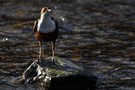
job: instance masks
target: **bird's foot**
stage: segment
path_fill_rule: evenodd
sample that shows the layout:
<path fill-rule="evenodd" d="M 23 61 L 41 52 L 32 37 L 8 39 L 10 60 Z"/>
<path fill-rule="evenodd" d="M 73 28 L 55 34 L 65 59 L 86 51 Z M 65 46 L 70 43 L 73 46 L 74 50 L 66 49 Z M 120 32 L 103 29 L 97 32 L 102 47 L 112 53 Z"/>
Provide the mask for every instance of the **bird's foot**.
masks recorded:
<path fill-rule="evenodd" d="M 54 57 L 53 56 L 51 60 L 54 65 L 55 65 Z"/>
<path fill-rule="evenodd" d="M 38 62 L 41 62 L 42 60 L 42 58 L 40 56 L 38 59 Z"/>

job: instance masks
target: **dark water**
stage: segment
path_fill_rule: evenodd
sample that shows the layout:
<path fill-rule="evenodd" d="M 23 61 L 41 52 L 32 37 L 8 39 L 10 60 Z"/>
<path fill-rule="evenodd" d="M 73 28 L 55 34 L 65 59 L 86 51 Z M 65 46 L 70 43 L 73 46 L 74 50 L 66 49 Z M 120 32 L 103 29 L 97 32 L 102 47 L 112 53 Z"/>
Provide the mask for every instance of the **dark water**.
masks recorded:
<path fill-rule="evenodd" d="M 60 33 L 56 45 L 56 56 L 70 60 L 79 65 L 91 70 L 98 78 L 97 86 L 97 90 L 134 90 L 135 88 L 135 0 L 46 0 L 46 2 L 43 0 L 32 0 L 34 1 L 28 0 L 1 0 L 0 3 L 0 90 L 7 90 L 11 89 L 24 90 L 43 90 L 44 88 L 33 85 L 17 85 L 13 83 L 17 76 L 21 75 L 23 71 L 27 68 L 28 64 L 32 62 L 38 58 L 38 44 L 33 35 L 32 30 L 33 22 L 39 17 L 40 8 L 47 5 L 53 9 L 52 14 L 55 17 L 59 24 L 60 29 Z M 44 44 L 44 48 L 43 52 L 45 58 L 51 55 L 51 47 L 49 42 L 48 44 Z"/>

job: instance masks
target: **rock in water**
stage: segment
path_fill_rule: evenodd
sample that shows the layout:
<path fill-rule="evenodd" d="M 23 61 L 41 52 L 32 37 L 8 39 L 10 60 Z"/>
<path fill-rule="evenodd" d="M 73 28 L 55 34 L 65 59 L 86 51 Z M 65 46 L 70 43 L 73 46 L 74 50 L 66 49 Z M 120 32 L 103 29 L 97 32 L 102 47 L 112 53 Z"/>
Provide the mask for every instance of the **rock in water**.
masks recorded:
<path fill-rule="evenodd" d="M 39 83 L 45 87 L 45 90 L 70 90 L 68 89 L 77 90 L 94 90 L 96 86 L 97 77 L 92 75 L 90 71 L 86 70 L 85 70 L 81 67 L 76 65 L 71 62 L 64 59 L 56 58 L 55 59 L 55 64 L 52 63 L 49 57 L 46 59 L 39 62 L 36 60 L 25 70 L 22 76 L 23 78 L 21 79 L 25 82 L 23 83 Z"/>

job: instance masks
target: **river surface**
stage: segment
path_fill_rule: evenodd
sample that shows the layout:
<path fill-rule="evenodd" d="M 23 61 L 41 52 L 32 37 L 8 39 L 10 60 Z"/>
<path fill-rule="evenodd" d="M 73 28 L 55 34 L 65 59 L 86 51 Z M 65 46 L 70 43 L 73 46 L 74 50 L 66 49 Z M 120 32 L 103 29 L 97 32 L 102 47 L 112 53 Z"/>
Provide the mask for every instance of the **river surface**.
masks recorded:
<path fill-rule="evenodd" d="M 32 29 L 34 21 L 40 17 L 40 9 L 45 6 L 49 6 L 52 10 L 51 15 L 58 21 L 60 30 L 59 36 L 56 42 L 56 56 L 61 58 L 65 58 L 87 69 L 90 69 L 92 73 L 98 77 L 97 86 L 97 90 L 135 90 L 135 0 L 1 0 L 0 3 L 0 90 L 44 90 L 44 88 L 33 85 L 17 85 L 12 82 L 23 73 L 23 71 L 27 68 L 29 64 L 38 58 L 38 43 L 34 37 Z M 44 58 L 51 56 L 51 43 L 44 43 L 43 48 L 43 52 Z"/>

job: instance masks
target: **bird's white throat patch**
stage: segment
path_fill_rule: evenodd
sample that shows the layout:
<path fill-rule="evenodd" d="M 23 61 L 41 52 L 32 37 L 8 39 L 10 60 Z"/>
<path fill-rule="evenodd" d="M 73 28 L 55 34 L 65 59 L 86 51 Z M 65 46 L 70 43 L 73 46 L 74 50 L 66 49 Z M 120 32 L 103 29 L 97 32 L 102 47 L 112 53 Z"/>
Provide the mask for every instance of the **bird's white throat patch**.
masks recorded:
<path fill-rule="evenodd" d="M 37 27 L 38 25 L 37 29 L 38 31 L 44 33 L 48 33 L 54 31 L 56 27 L 55 24 L 54 20 L 52 20 L 49 18 L 45 19 L 47 18 L 43 19 L 45 18 L 41 18 L 38 20 L 38 24 Z"/>

